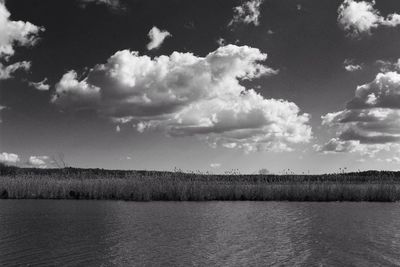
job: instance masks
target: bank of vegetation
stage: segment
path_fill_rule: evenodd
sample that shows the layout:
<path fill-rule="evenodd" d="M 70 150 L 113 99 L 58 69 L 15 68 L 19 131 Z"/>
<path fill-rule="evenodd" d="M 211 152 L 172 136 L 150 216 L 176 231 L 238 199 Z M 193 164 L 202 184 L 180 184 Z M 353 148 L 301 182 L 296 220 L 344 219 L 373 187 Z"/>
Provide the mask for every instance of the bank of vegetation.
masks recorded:
<path fill-rule="evenodd" d="M 400 172 L 369 171 L 365 172 L 327 174 L 323 175 L 296 175 L 292 174 L 280 175 L 243 175 L 239 174 L 221 175 L 216 175 L 196 173 L 187 173 L 179 171 L 169 172 L 145 171 L 129 171 L 94 169 L 63 168 L 59 169 L 38 169 L 20 168 L 0 165 L 0 198 L 5 199 L 87 199 L 141 201 L 196 201 L 229 200 L 278 201 L 400 201 Z"/>

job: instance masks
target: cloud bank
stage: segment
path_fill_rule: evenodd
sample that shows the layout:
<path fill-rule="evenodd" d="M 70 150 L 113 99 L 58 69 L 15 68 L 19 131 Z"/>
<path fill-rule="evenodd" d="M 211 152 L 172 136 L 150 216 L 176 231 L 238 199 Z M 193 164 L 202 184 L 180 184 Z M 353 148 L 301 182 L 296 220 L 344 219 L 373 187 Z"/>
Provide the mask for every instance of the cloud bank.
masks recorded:
<path fill-rule="evenodd" d="M 234 7 L 234 15 L 232 19 L 229 23 L 228 25 L 230 26 L 236 23 L 241 23 L 248 24 L 252 23 L 253 25 L 258 26 L 259 24 L 260 11 L 260 7 L 263 2 L 263 0 L 252 0 L 244 2 L 240 6 Z"/>
<path fill-rule="evenodd" d="M 390 27 L 394 27 L 400 25 L 400 15 L 395 13 L 390 14 L 386 17 L 381 16 L 379 11 L 374 8 L 375 1 L 369 2 L 365 1 L 345 0 L 338 9 L 338 22 L 341 28 L 347 32 L 349 36 L 354 37 L 358 37 L 362 35 L 370 35 L 372 30 L 377 28 L 381 26 Z"/>
<path fill-rule="evenodd" d="M 64 110 L 92 109 L 118 123 L 133 123 L 139 132 L 150 130 L 160 130 L 171 136 L 198 136 L 212 146 L 220 146 L 243 149 L 247 151 L 264 150 L 290 150 L 293 144 L 308 142 L 311 137 L 311 128 L 307 124 L 309 120 L 309 114 L 301 114 L 296 104 L 284 100 L 266 99 L 255 91 L 244 87 L 239 81 L 250 80 L 277 72 L 259 62 L 266 60 L 267 55 L 254 48 L 243 46 L 228 45 L 219 48 L 204 57 L 199 57 L 189 53 L 174 52 L 169 56 L 163 56 L 152 58 L 127 50 L 118 51 L 108 59 L 107 63 L 94 66 L 85 78 L 78 80 L 75 70 L 67 72 L 56 86 L 52 102 Z"/>
<path fill-rule="evenodd" d="M 166 38 L 172 36 L 168 31 L 164 31 L 157 28 L 158 27 L 153 26 L 153 28 L 149 31 L 148 35 L 150 39 L 150 41 L 147 45 L 147 49 L 150 50 L 156 49 L 160 47 Z"/>
<path fill-rule="evenodd" d="M 322 117 L 322 124 L 335 129 L 337 136 L 321 147 L 317 147 L 317 150 L 323 151 L 342 152 L 356 152 L 373 153 L 385 149 L 387 150 L 397 145 L 400 141 L 400 74 L 397 72 L 387 72 L 377 74 L 376 78 L 371 82 L 357 87 L 354 98 L 348 102 L 344 110 L 332 113 L 329 113 Z"/>

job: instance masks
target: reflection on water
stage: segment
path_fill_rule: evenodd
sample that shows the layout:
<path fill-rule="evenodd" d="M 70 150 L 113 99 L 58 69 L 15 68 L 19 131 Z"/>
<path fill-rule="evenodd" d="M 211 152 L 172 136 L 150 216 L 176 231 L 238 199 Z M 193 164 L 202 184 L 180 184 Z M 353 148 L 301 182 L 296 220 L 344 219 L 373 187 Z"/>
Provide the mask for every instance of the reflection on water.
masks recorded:
<path fill-rule="evenodd" d="M 134 202 L 51 200 L 0 200 L 0 265 L 11 265 L 130 266 L 263 266 L 374 266 L 383 265 L 387 266 L 400 265 L 400 203 L 307 203 L 285 202 L 156 202 L 140 203 Z"/>

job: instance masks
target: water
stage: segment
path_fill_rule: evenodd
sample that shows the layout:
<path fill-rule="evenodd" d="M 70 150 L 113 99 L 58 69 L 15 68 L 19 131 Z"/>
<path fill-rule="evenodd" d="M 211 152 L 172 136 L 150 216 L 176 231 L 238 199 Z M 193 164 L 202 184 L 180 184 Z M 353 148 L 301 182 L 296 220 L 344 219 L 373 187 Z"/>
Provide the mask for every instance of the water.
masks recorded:
<path fill-rule="evenodd" d="M 0 200 L 0 266 L 39 266 L 176 266 L 400 266 L 400 203 L 307 203 L 285 202 L 151 202 L 145 203 L 112 201 Z"/>

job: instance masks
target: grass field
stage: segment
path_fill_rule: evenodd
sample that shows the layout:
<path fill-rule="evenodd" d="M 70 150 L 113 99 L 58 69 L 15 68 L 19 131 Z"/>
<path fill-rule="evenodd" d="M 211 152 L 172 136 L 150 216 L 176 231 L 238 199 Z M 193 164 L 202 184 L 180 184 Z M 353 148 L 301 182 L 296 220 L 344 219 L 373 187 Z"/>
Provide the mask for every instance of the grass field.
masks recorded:
<path fill-rule="evenodd" d="M 176 172 L 132 171 L 120 171 L 96 169 L 78 169 L 74 168 L 54 169 L 28 169 L 4 166 L 0 166 L 0 198 L 7 199 L 89 199 L 147 201 L 157 200 L 178 201 L 240 200 L 278 201 L 400 201 L 400 172 L 381 172 L 375 171 L 319 175 L 217 175 Z"/>

